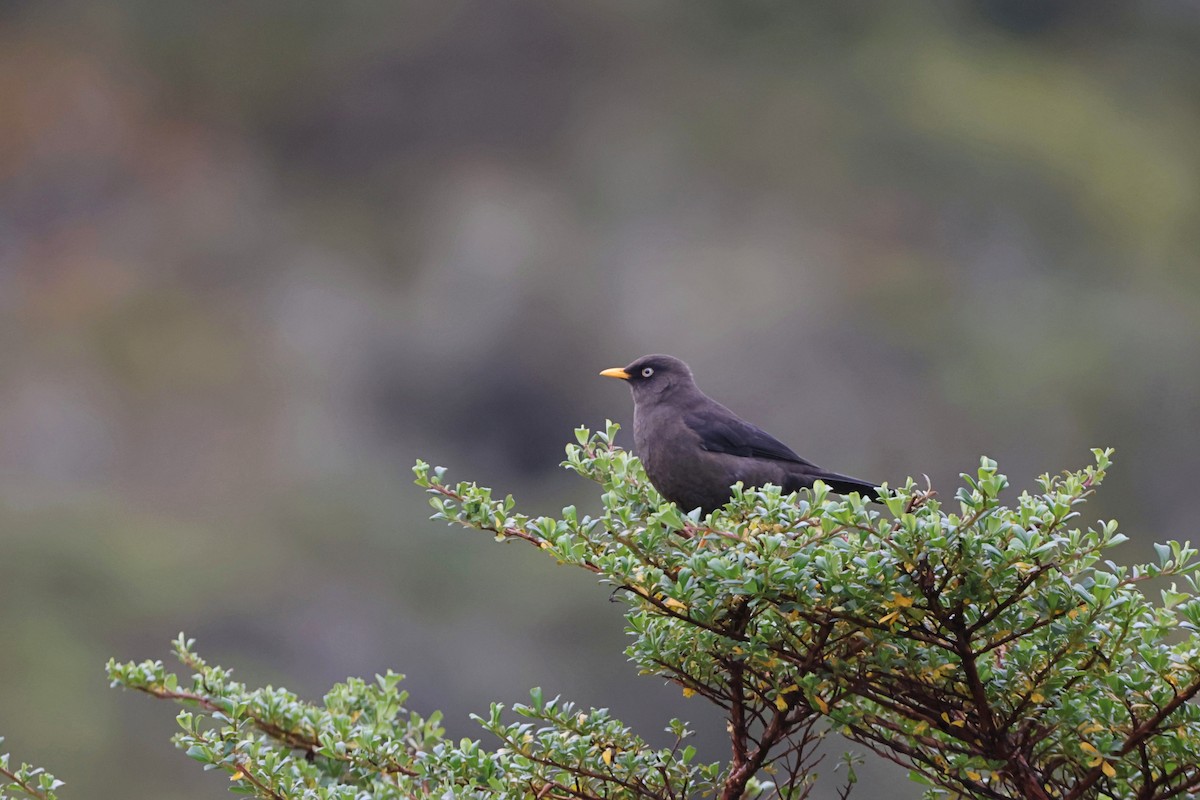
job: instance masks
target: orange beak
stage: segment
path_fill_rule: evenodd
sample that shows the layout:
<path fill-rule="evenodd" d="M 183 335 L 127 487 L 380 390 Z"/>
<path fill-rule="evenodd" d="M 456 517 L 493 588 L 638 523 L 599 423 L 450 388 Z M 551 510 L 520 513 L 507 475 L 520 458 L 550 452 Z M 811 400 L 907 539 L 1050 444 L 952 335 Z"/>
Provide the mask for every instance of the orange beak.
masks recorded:
<path fill-rule="evenodd" d="M 611 368 L 603 370 L 598 374 L 602 376 L 627 380 L 631 377 L 623 368 Z"/>

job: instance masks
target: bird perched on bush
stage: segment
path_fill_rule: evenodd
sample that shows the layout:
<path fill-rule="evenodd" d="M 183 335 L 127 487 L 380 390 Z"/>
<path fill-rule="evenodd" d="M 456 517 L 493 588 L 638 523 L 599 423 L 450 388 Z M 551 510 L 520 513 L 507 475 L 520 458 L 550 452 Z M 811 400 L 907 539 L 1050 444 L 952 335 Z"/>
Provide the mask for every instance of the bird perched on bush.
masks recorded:
<path fill-rule="evenodd" d="M 840 493 L 858 492 L 872 500 L 878 500 L 875 484 L 824 469 L 796 454 L 786 445 L 705 395 L 696 385 L 689 367 L 682 360 L 666 355 L 645 355 L 623 368 L 605 369 L 600 375 L 624 380 L 629 384 L 634 400 L 634 447 L 651 482 L 662 496 L 686 511 L 699 507 L 705 515 L 729 502 L 732 485 L 739 481 L 746 487 L 757 487 L 771 483 L 788 492 L 812 486 L 818 478 Z"/>

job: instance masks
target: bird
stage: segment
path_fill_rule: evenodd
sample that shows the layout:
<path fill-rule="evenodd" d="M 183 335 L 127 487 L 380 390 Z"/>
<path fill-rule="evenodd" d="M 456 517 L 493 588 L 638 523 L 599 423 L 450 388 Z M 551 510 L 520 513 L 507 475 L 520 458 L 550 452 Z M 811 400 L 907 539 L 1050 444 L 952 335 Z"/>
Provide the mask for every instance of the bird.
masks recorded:
<path fill-rule="evenodd" d="M 686 362 L 668 355 L 656 354 L 641 357 L 624 367 L 605 369 L 599 375 L 627 381 L 634 400 L 634 445 L 651 484 L 663 497 L 686 512 L 699 508 L 704 516 L 730 502 L 733 485 L 740 481 L 746 488 L 774 484 L 789 492 L 811 487 L 818 478 L 840 494 L 857 492 L 873 502 L 879 498 L 876 484 L 825 469 L 799 456 L 789 447 L 760 428 L 744 420 L 700 391 Z"/>

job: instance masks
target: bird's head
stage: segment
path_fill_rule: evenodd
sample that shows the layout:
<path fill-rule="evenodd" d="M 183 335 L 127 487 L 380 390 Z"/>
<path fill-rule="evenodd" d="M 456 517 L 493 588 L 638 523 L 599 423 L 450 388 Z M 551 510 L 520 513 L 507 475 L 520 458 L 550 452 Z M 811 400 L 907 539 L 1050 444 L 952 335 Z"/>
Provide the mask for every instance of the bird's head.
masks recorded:
<path fill-rule="evenodd" d="M 602 371 L 599 375 L 625 380 L 630 386 L 635 402 L 656 402 L 674 391 L 694 389 L 695 385 L 690 368 L 681 360 L 668 355 L 655 354 L 643 356 L 623 368 L 613 368 Z"/>

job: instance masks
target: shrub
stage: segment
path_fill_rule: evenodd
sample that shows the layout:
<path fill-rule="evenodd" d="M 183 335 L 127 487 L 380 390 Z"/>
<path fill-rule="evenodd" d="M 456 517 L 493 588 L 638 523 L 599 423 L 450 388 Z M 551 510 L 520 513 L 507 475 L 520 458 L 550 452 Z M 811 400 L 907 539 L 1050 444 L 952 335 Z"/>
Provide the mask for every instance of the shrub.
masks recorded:
<path fill-rule="evenodd" d="M 1099 485 L 1110 463 L 1110 451 L 1095 450 L 1093 467 L 1038 479 L 1038 490 L 1000 504 L 1007 480 L 986 457 L 949 504 L 913 482 L 884 490 L 881 505 L 831 496 L 826 486 L 787 496 L 776 487 L 736 488 L 730 504 L 704 519 L 665 503 L 650 486 L 637 459 L 614 444 L 615 424 L 598 433 L 579 428 L 564 465 L 601 485 L 604 511 L 593 518 L 566 507 L 558 518 L 523 516 L 513 502 L 473 483 L 448 483 L 445 470 L 417 462 L 415 482 L 429 493 L 435 518 L 536 547 L 555 561 L 584 569 L 617 588 L 628 605 L 629 656 L 642 673 L 660 676 L 721 708 L 728 720 L 732 756 L 727 763 L 697 763 L 685 724 L 672 720 L 673 746 L 657 750 L 604 711 L 543 698 L 539 691 L 509 714 L 498 703 L 477 720 L 500 744 L 445 740 L 437 713 L 424 718 L 408 710 L 395 673 L 340 684 L 315 705 L 279 688 L 249 689 L 202 660 L 182 634 L 174 649 L 193 676 L 183 681 L 159 662 L 108 664 L 112 684 L 183 703 L 176 743 L 194 759 L 230 773 L 235 791 L 265 798 L 599 798 L 805 797 L 813 786 L 816 743 L 833 731 L 904 767 L 933 794 L 994 798 L 1171 798 L 1200 790 L 1200 648 L 1197 550 L 1175 541 L 1156 546 L 1157 562 L 1122 567 L 1107 557 L 1125 538 L 1111 521 L 1078 528 L 1079 507 Z M 1142 588 L 1175 579 L 1153 603 Z"/>

